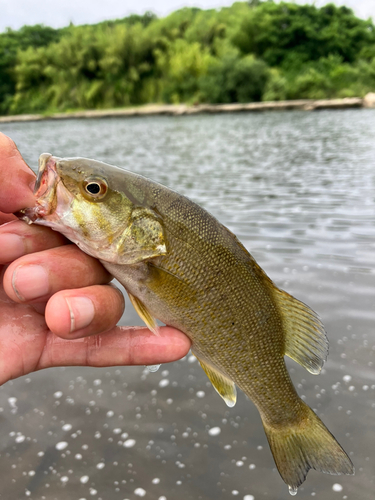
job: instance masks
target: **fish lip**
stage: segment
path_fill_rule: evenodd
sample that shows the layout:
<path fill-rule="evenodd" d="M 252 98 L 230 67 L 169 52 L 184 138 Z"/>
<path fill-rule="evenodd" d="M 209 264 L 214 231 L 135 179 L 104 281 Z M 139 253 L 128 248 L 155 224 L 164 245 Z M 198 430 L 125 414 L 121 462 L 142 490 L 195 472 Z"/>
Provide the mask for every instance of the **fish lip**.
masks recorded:
<path fill-rule="evenodd" d="M 56 164 L 52 155 L 48 153 L 45 153 L 39 156 L 39 165 L 37 177 L 36 182 L 34 188 L 34 195 L 38 198 L 42 197 L 48 189 L 49 181 L 48 177 L 49 172 L 56 172 L 55 168 Z M 45 188 L 43 191 L 43 186 Z"/>
<path fill-rule="evenodd" d="M 57 202 L 56 197 L 56 189 L 59 182 L 59 177 L 56 168 L 56 162 L 57 158 L 48 153 L 45 153 L 39 156 L 39 165 L 37 177 L 34 188 L 34 195 L 36 198 L 36 203 L 35 207 L 23 209 L 14 215 L 28 223 L 34 222 L 46 216 L 51 214 L 55 211 Z"/>
<path fill-rule="evenodd" d="M 59 181 L 59 177 L 56 168 L 56 162 L 57 158 L 48 153 L 45 153 L 39 156 L 39 166 L 37 178 L 34 188 L 34 194 L 36 198 L 36 205 L 35 212 L 38 217 L 43 217 L 54 212 L 56 208 L 56 188 Z"/>

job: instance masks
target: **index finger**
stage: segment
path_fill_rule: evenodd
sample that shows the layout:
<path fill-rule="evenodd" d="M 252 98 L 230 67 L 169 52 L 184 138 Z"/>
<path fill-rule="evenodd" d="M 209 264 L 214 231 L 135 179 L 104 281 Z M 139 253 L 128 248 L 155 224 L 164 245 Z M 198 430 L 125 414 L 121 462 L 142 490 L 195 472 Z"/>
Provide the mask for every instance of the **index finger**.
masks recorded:
<path fill-rule="evenodd" d="M 0 132 L 0 212 L 7 214 L 12 213 L 27 207 L 31 207 L 35 205 L 35 198 L 33 194 L 33 188 L 36 176 L 32 170 L 27 165 L 23 159 L 14 142 L 8 137 Z M 4 222 L 11 220 L 9 217 L 2 216 L 0 221 Z"/>

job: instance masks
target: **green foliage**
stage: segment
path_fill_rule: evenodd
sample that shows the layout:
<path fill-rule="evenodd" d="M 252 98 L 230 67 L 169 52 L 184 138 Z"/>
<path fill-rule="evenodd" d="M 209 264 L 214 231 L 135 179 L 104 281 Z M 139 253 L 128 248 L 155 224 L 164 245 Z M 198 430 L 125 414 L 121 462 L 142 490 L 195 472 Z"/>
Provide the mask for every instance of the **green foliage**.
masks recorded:
<path fill-rule="evenodd" d="M 58 30 L 42 26 L 24 27 L 17 31 L 8 30 L 0 35 L 0 114 L 117 107 L 153 102 L 188 103 L 208 102 L 219 103 L 285 99 L 360 96 L 375 89 L 375 28 L 372 22 L 358 19 L 350 9 L 329 4 L 321 8 L 314 6 L 268 0 L 248 0 L 217 10 L 203 10 L 196 8 L 183 8 L 160 20 L 151 13 L 102 22 L 95 25 L 73 26 Z"/>
<path fill-rule="evenodd" d="M 264 61 L 255 59 L 253 55 L 249 55 L 242 58 L 237 55 L 227 55 L 222 59 L 217 59 L 212 62 L 207 72 L 200 80 L 201 99 L 205 102 L 227 103 L 236 102 L 248 102 L 261 100 L 269 77 L 269 69 Z"/>
<path fill-rule="evenodd" d="M 333 4 L 329 4 L 319 9 L 312 5 L 300 5 L 283 2 L 279 3 L 265 2 L 260 4 L 255 8 L 249 9 L 237 32 L 233 37 L 233 42 L 244 54 L 251 53 L 263 58 L 267 63 L 273 66 L 279 66 L 288 61 L 290 51 L 294 54 L 298 54 L 300 62 L 315 60 L 334 54 L 341 56 L 345 62 L 352 62 L 356 60 L 358 52 L 367 45 L 375 42 L 375 28 L 372 22 L 358 19 L 354 16 L 352 11 L 346 7 L 337 7 Z"/>
<path fill-rule="evenodd" d="M 17 62 L 17 54 L 19 50 L 23 50 L 34 49 L 45 46 L 59 39 L 61 31 L 40 25 L 34 26 L 25 26 L 17 31 L 9 29 L 0 34 L 0 114 L 4 113 L 9 109 L 16 87 L 16 79 L 14 73 L 14 68 Z"/>

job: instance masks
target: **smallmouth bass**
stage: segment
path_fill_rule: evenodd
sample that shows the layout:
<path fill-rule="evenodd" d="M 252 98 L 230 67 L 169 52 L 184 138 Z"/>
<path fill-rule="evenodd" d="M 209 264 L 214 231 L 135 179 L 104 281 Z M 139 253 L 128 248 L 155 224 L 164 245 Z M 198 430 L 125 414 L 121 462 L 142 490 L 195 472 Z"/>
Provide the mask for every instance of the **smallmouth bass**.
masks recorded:
<path fill-rule="evenodd" d="M 150 330 L 158 334 L 156 318 L 184 332 L 192 341 L 192 350 L 215 389 L 230 408 L 236 401 L 236 385 L 256 404 L 277 467 L 291 494 L 295 494 L 311 468 L 331 474 L 354 474 L 354 469 L 350 459 L 316 414 L 298 396 L 287 371 L 284 356 L 289 356 L 313 374 L 319 373 L 327 356 L 328 342 L 321 320 L 309 307 L 276 287 L 236 237 L 205 210 L 185 197 L 159 184 L 134 173 L 98 161 L 82 158 L 58 158 L 44 153 L 39 160 L 39 171 L 35 186 L 36 206 L 22 211 L 21 218 L 27 222 L 48 226 L 63 234 L 90 255 L 100 260 L 103 265 L 126 289 L 135 308 Z"/>

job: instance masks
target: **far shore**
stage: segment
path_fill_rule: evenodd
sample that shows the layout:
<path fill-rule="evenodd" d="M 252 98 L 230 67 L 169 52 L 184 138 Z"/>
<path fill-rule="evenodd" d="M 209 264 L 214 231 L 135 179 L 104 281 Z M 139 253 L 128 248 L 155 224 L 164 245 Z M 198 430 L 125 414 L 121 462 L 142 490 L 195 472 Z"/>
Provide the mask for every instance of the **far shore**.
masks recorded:
<path fill-rule="evenodd" d="M 188 105 L 184 104 L 173 105 L 159 104 L 152 104 L 136 107 L 123 108 L 104 110 L 85 110 L 72 112 L 48 114 L 30 114 L 7 116 L 0 116 L 0 123 L 37 121 L 46 120 L 80 119 L 99 118 L 132 117 L 137 116 L 169 115 L 172 116 L 202 114 L 246 112 L 278 111 L 295 110 L 313 111 L 331 109 L 342 109 L 372 107 L 372 101 L 366 98 L 353 98 L 314 100 L 305 99 L 301 100 L 258 102 L 253 103 L 211 104 Z"/>

